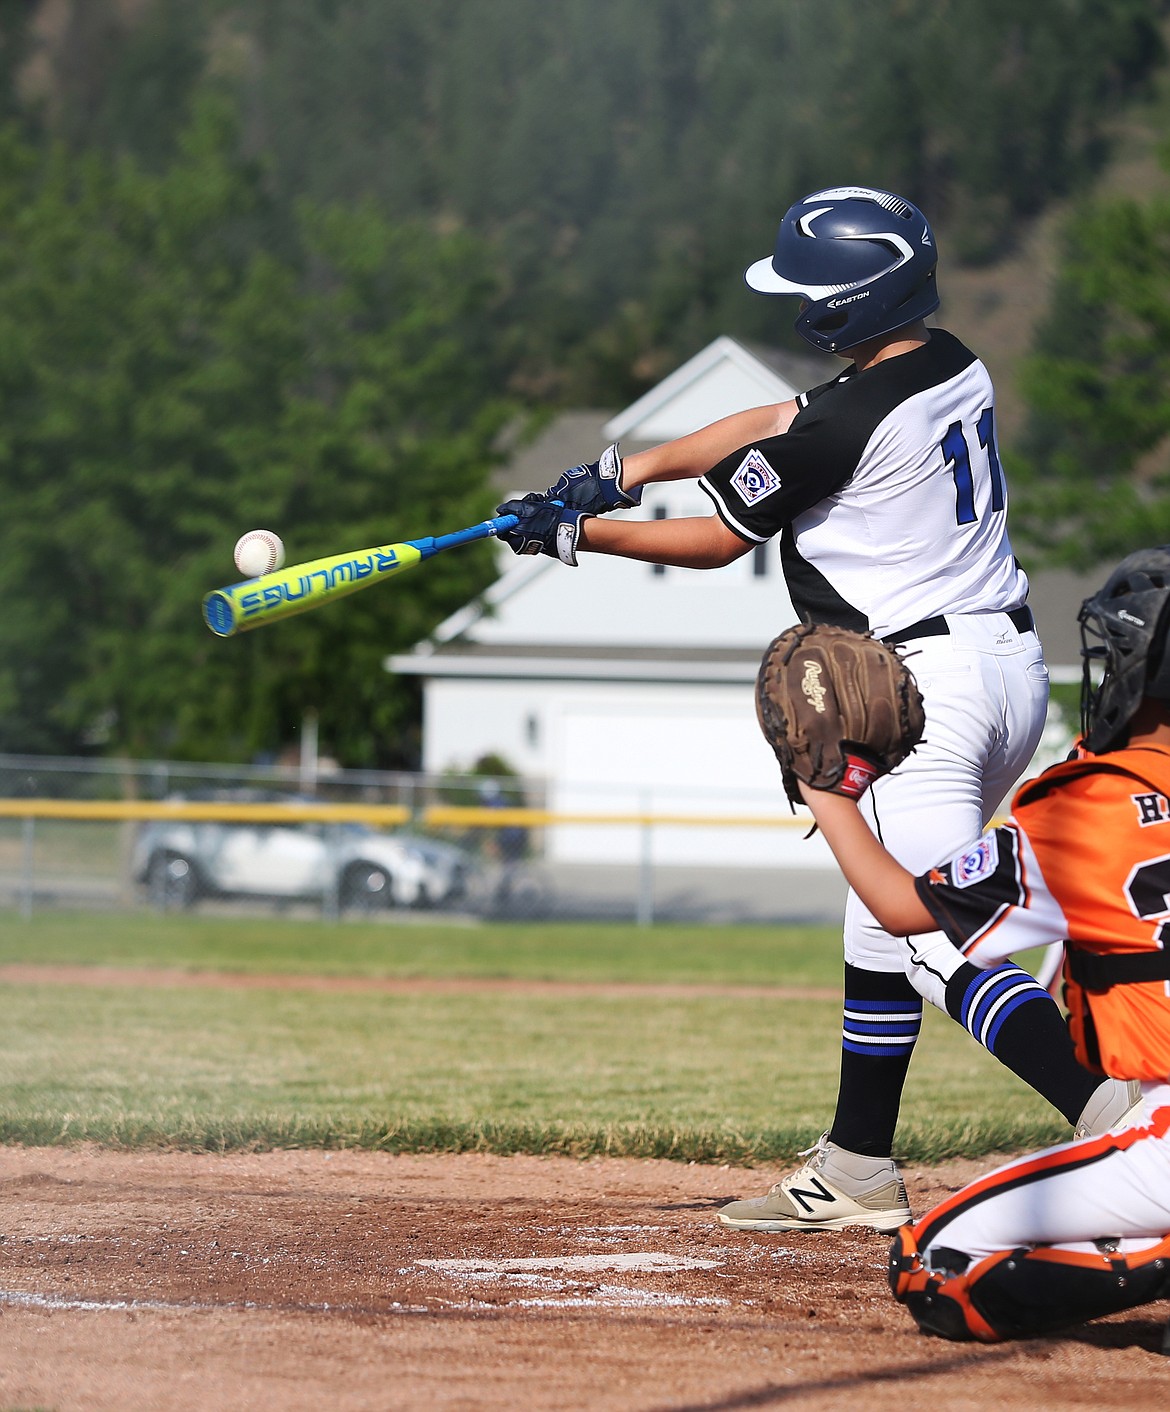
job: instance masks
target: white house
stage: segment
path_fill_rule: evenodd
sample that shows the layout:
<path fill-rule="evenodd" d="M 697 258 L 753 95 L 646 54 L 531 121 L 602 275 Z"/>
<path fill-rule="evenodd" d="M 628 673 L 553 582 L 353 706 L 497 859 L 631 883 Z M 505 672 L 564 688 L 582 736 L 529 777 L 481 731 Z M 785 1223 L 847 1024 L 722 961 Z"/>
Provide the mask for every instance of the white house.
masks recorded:
<path fill-rule="evenodd" d="M 441 624 L 429 639 L 386 661 L 389 671 L 423 678 L 423 766 L 426 771 L 464 770 L 489 751 L 501 754 L 525 777 L 545 781 L 548 808 L 569 813 L 639 812 L 791 817 L 775 764 L 756 723 L 752 688 L 762 651 L 775 634 L 797 620 L 783 582 L 776 545 L 769 543 L 721 570 L 685 570 L 585 554 L 576 570 L 545 557 L 519 558 L 501 549 L 501 576 L 487 592 Z M 566 424 L 558 423 L 512 464 L 509 493 L 544 487 L 568 464 L 594 457 L 615 439 L 628 451 L 683 435 L 725 414 L 788 398 L 839 370 L 837 360 L 805 360 L 753 349 L 722 336 L 619 415 L 571 413 L 572 449 L 562 446 Z M 780 864 L 790 858 L 829 865 L 828 851 L 801 841 L 799 829 L 679 828 L 661 831 L 654 844 L 657 859 L 671 863 Z M 563 825 L 554 831 L 549 850 L 559 860 L 630 862 L 640 845 L 634 828 Z M 711 514 L 711 503 L 692 481 L 649 487 L 635 517 Z"/>

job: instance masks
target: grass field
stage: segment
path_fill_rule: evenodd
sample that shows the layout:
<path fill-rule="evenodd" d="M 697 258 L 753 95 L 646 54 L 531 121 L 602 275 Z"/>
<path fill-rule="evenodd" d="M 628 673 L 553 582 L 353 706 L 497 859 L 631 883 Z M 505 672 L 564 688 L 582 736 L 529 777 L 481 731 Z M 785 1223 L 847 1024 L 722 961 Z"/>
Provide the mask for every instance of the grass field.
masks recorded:
<path fill-rule="evenodd" d="M 42 911 L 27 920 L 0 911 L 0 963 L 29 960 L 59 964 L 167 965 L 188 970 L 214 969 L 243 973 L 415 977 L 485 977 L 602 982 L 839 986 L 841 965 L 839 932 L 833 927 L 774 928 L 600 924 L 433 923 L 418 914 L 393 914 L 385 921 L 367 923 L 290 920 L 271 913 L 228 919 L 197 914 L 161 917 L 150 912 L 82 914 Z"/>
<path fill-rule="evenodd" d="M 5 1023 L 0 1033 L 0 1141 L 34 1143 L 93 1141 L 116 1145 L 227 1149 L 308 1146 L 626 1154 L 710 1161 L 780 1160 L 812 1142 L 831 1114 L 839 1052 L 840 1005 L 823 994 L 839 986 L 839 939 L 833 929 L 550 925 L 326 924 L 261 916 L 234 919 L 59 913 L 22 918 L 0 914 L 0 962 L 171 969 L 192 974 L 185 985 L 5 983 Z M 1018 1147 L 1064 1136 L 1061 1120 L 951 1023 L 931 1011 L 910 1077 L 897 1144 L 901 1157 L 920 1160 Z M 222 975 L 561 981 L 579 989 L 485 987 L 318 990 L 225 984 Z M 726 987 L 807 987 L 807 996 L 727 995 Z M 665 996 L 648 988 L 667 984 L 683 988 Z"/>

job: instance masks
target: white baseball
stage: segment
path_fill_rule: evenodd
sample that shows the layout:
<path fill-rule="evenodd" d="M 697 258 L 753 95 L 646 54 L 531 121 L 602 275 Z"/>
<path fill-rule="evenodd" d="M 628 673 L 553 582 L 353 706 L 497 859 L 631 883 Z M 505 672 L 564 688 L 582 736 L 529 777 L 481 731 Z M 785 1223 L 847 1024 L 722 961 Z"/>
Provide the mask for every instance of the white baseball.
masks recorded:
<path fill-rule="evenodd" d="M 234 562 L 239 572 L 250 578 L 270 573 L 283 566 L 285 559 L 285 551 L 283 543 L 279 536 L 269 530 L 259 529 L 247 532 L 237 541 L 234 552 Z"/>

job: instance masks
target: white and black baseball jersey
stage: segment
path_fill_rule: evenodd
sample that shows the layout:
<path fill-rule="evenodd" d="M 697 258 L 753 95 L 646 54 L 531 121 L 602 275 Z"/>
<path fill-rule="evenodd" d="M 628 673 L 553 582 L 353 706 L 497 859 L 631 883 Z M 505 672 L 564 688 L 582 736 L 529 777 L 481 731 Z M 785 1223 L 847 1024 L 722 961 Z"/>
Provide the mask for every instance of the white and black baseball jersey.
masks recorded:
<path fill-rule="evenodd" d="M 995 437 L 993 386 L 984 364 L 952 334 L 936 328 L 925 345 L 857 372 L 856 367 L 798 397 L 800 409 L 787 432 L 732 453 L 700 480 L 724 524 L 747 541 L 762 543 L 780 534 L 782 564 L 793 605 L 804 620 L 830 623 L 887 636 L 922 620 L 943 615 L 1012 610 L 1025 603 L 1029 582 L 1014 558 L 1006 530 L 1006 490 Z"/>

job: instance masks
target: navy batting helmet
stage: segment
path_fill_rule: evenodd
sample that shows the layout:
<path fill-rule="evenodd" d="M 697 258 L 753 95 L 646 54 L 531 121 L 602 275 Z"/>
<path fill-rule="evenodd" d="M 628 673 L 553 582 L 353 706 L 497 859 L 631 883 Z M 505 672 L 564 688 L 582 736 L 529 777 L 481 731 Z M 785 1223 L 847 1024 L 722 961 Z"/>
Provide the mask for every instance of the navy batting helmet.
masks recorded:
<path fill-rule="evenodd" d="M 744 275 L 749 286 L 763 293 L 800 295 L 807 301 L 793 327 L 815 347 L 835 353 L 910 324 L 935 310 L 939 303 L 935 279 L 937 255 L 933 234 L 925 217 L 914 205 L 893 193 L 865 187 L 838 187 L 813 193 L 789 208 L 781 223 L 773 255 L 751 265 Z"/>
<path fill-rule="evenodd" d="M 1123 745 L 1127 729 L 1144 696 L 1170 701 L 1170 653 L 1165 652 L 1170 625 L 1170 544 L 1138 551 L 1125 558 L 1098 592 L 1084 601 L 1079 614 L 1082 642 L 1083 671 L 1081 712 L 1083 744 L 1095 754 Z M 1103 664 L 1103 674 L 1098 685 L 1092 682 L 1093 664 Z"/>

